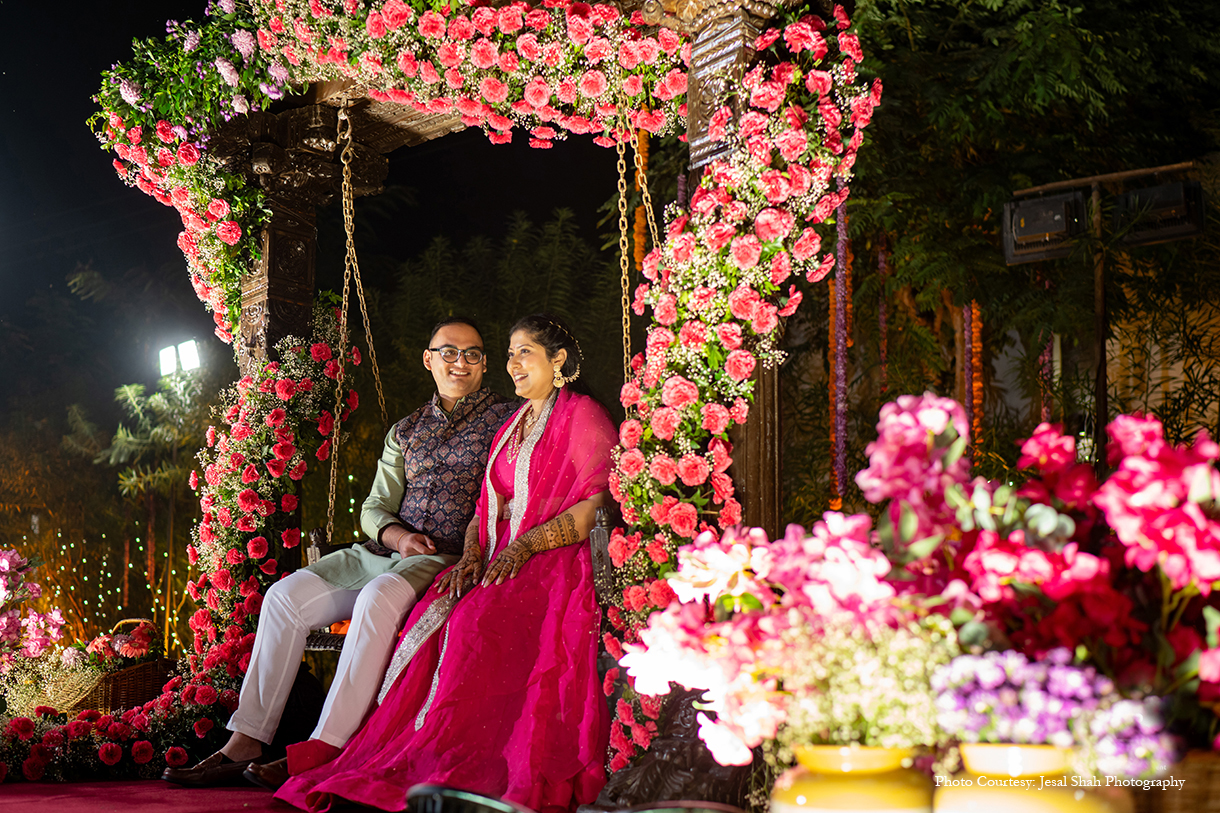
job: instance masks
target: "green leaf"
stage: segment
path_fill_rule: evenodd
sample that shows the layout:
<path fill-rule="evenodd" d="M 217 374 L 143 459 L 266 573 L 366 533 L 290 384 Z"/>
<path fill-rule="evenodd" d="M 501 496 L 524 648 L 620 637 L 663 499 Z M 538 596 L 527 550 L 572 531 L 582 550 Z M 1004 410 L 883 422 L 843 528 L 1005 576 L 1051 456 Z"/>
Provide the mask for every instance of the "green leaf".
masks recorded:
<path fill-rule="evenodd" d="M 950 621 L 955 627 L 960 627 L 974 619 L 974 613 L 963 607 L 958 607 L 953 610 L 950 615 Z"/>
<path fill-rule="evenodd" d="M 912 539 L 918 527 L 918 517 L 912 507 L 903 500 L 900 505 L 900 514 L 898 530 L 898 541 L 905 545 Z"/>
<path fill-rule="evenodd" d="M 1203 613 L 1206 624 L 1206 640 L 1208 649 L 1215 649 L 1220 643 L 1218 640 L 1218 631 L 1220 631 L 1220 610 L 1210 605 L 1203 608 Z"/>
<path fill-rule="evenodd" d="M 990 631 L 986 623 L 976 620 L 972 620 L 962 625 L 958 632 L 959 643 L 964 647 L 982 646 L 986 644 L 990 636 Z"/>
<path fill-rule="evenodd" d="M 953 442 L 950 446 L 948 451 L 944 457 L 943 464 L 946 467 L 950 466 L 957 462 L 963 455 L 967 447 L 967 442 L 966 438 L 962 437 Z"/>
<path fill-rule="evenodd" d="M 944 540 L 944 534 L 937 534 L 909 544 L 903 554 L 903 564 L 923 559 L 932 554 L 936 549 Z"/>

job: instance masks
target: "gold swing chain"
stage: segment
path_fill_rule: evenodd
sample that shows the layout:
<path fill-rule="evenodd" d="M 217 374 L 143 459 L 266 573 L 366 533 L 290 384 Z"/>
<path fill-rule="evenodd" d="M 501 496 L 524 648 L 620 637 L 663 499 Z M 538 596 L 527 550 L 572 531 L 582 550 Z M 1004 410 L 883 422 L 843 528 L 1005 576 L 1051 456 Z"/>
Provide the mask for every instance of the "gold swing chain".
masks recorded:
<path fill-rule="evenodd" d="M 343 145 L 341 160 L 343 168 L 342 185 L 342 207 L 346 237 L 346 249 L 339 332 L 338 374 L 336 380 L 336 390 L 329 484 L 329 497 L 326 538 L 333 545 L 333 533 L 343 397 L 343 381 L 345 377 L 347 326 L 350 281 L 353 277 L 361 312 L 384 430 L 388 432 L 388 418 L 384 395 L 374 348 L 367 305 L 363 289 L 354 241 L 354 205 L 352 187 L 352 175 L 353 127 L 345 105 L 338 111 L 338 138 Z"/>
<path fill-rule="evenodd" d="M 629 291 L 630 285 L 628 247 L 626 162 L 625 157 L 625 143 L 621 130 L 616 139 L 618 178 L 618 205 L 619 211 L 622 321 L 623 367 L 624 384 L 631 379 L 630 355 L 630 324 L 629 320 L 630 302 Z M 619 122 L 620 129 L 628 126 L 624 118 L 620 113 Z"/>

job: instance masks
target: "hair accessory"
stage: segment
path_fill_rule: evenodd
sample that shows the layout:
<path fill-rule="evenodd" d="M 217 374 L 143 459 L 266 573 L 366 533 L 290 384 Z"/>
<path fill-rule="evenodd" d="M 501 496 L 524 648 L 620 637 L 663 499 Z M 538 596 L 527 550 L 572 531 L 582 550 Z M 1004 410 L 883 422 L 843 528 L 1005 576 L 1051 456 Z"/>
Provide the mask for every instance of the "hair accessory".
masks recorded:
<path fill-rule="evenodd" d="M 583 357 L 583 353 L 581 350 L 578 342 L 572 334 L 563 326 L 549 319 L 547 319 L 548 324 L 565 334 L 575 347 L 579 355 Z M 579 369 L 576 374 L 569 380 L 574 380 L 575 376 L 579 374 Z"/>

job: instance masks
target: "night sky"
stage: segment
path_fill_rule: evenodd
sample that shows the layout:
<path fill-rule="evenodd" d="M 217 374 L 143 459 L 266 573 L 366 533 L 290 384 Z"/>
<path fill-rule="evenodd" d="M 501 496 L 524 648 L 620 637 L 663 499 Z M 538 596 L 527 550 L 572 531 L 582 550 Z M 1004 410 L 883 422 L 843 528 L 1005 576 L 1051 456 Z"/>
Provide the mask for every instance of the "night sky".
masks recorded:
<path fill-rule="evenodd" d="M 183 259 L 174 242 L 182 226 L 176 212 L 120 182 L 84 122 L 96 109 L 90 98 L 100 85 L 100 72 L 112 63 L 130 58 L 133 37 L 164 36 L 166 19 L 204 19 L 205 0 L 147 2 L 66 0 L 52 5 L 0 0 L 0 241 L 0 336 L 7 346 L 0 349 L 0 373 L 10 382 L 32 366 L 11 367 L 18 349 L 12 335 L 28 336 L 33 313 L 51 295 L 71 297 L 65 278 L 82 263 L 117 281 L 133 267 L 152 270 L 166 305 L 143 315 L 145 342 L 136 352 L 116 337 L 113 347 L 103 339 L 92 349 L 98 357 L 79 361 L 104 371 L 95 383 L 103 399 L 118 385 L 137 380 L 155 383 L 152 360 L 158 346 L 193 336 L 210 342 L 213 354 L 230 353 L 212 337 L 212 321 L 202 304 L 193 300 Z M 446 234 L 458 245 L 471 234 L 500 235 L 514 210 L 523 210 L 538 224 L 559 206 L 574 210 L 586 239 L 599 245 L 596 209 L 613 193 L 616 181 L 615 154 L 576 137 L 548 151 L 530 149 L 519 136 L 511 146 L 492 146 L 479 131 L 468 131 L 392 154 L 389 183 L 410 187 L 418 204 L 407 211 L 400 230 L 379 234 L 380 246 L 404 259 L 420 252 L 435 235 Z M 75 307 L 101 323 L 114 318 L 112 308 L 80 302 Z M 338 287 L 342 268 L 318 268 L 320 285 Z M 72 330 L 71 317 L 55 329 Z"/>

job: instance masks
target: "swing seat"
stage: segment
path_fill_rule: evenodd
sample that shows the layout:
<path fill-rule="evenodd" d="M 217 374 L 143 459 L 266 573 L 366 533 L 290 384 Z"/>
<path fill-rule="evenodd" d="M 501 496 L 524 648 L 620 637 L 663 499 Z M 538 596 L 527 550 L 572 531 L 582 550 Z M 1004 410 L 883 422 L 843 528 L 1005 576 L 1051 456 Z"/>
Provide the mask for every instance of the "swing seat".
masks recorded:
<path fill-rule="evenodd" d="M 347 626 L 351 621 L 337 623 L 331 627 L 313 631 L 307 638 L 305 647 L 306 651 L 340 651 L 343 646 Z M 315 528 L 308 533 L 309 543 L 306 549 L 306 564 L 312 564 L 331 551 L 332 547 L 327 541 L 325 529 L 321 528 Z M 341 626 L 342 632 L 333 631 Z"/>

